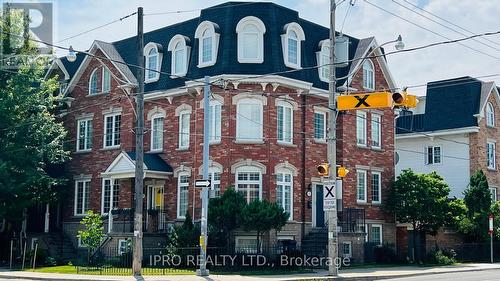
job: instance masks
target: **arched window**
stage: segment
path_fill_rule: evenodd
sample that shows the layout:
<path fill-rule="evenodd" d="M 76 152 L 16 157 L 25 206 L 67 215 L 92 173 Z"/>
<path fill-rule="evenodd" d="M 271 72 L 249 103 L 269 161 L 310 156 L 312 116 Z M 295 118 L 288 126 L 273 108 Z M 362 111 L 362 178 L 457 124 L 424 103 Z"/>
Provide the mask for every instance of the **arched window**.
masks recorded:
<path fill-rule="evenodd" d="M 195 34 L 195 38 L 199 39 L 198 46 L 198 67 L 205 67 L 214 65 L 216 63 L 219 38 L 219 34 L 215 32 L 218 27 L 217 25 L 209 21 L 205 21 L 200 24 L 196 30 Z"/>
<path fill-rule="evenodd" d="M 146 68 L 145 73 L 145 83 L 155 82 L 159 80 L 160 74 L 159 72 L 161 68 L 162 55 L 161 50 L 161 45 L 151 42 L 144 47 L 145 65 Z"/>
<path fill-rule="evenodd" d="M 99 93 L 98 80 L 98 75 L 99 69 L 97 68 L 95 69 L 94 69 L 90 77 L 89 84 L 89 94 L 91 95 Z"/>
<path fill-rule="evenodd" d="M 363 64 L 363 87 L 366 89 L 370 90 L 374 90 L 375 88 L 375 77 L 374 66 L 371 60 L 367 59 Z"/>
<path fill-rule="evenodd" d="M 284 28 L 285 32 L 282 36 L 282 40 L 283 54 L 285 65 L 292 68 L 301 69 L 301 41 L 305 40 L 305 35 L 300 25 L 294 22 L 288 24 Z"/>
<path fill-rule="evenodd" d="M 209 120 L 210 124 L 210 130 L 209 139 L 211 143 L 217 143 L 221 141 L 221 114 L 222 104 L 220 101 L 216 100 L 211 100 L 210 103 L 210 116 Z"/>
<path fill-rule="evenodd" d="M 181 35 L 175 35 L 170 41 L 168 47 L 168 51 L 172 51 L 171 68 L 171 73 L 174 77 L 171 78 L 177 78 L 174 76 L 184 76 L 187 74 L 190 48 L 187 44 L 188 40 L 187 38 Z"/>
<path fill-rule="evenodd" d="M 489 102 L 488 102 L 486 106 L 486 122 L 487 126 L 492 127 L 496 126 L 495 125 L 495 114 L 493 105 Z"/>
<path fill-rule="evenodd" d="M 262 195 L 262 172 L 260 168 L 255 166 L 241 166 L 236 169 L 236 177 L 235 190 L 241 194 L 246 199 L 247 203 L 257 200 L 261 199 Z"/>
<path fill-rule="evenodd" d="M 237 137 L 237 141 L 261 142 L 263 137 L 263 104 L 260 99 L 252 98 L 244 98 L 239 100 L 237 104 L 237 127 L 236 131 Z"/>
<path fill-rule="evenodd" d="M 284 211 L 289 214 L 289 220 L 293 220 L 293 175 L 291 171 L 287 169 L 282 168 L 277 170 L 275 175 L 276 177 L 276 203 L 283 208 Z"/>
<path fill-rule="evenodd" d="M 103 93 L 109 93 L 111 89 L 111 75 L 110 70 L 106 67 L 99 67 L 95 69 L 94 69 L 90 77 L 89 82 L 89 95 L 91 95 Z M 101 77 L 101 81 L 100 79 L 101 84 L 99 86 L 99 77 Z"/>
<path fill-rule="evenodd" d="M 111 74 L 109 69 L 105 67 L 103 67 L 102 74 L 102 92 L 105 93 L 109 93 L 111 88 Z"/>
<path fill-rule="evenodd" d="M 323 40 L 320 44 L 320 50 L 317 54 L 318 72 L 320 80 L 325 82 L 329 82 L 329 72 L 330 74 L 329 67 L 330 49 L 328 40 Z"/>
<path fill-rule="evenodd" d="M 263 36 L 266 31 L 265 25 L 261 20 L 253 16 L 249 16 L 244 18 L 239 21 L 236 27 L 238 49 L 238 62 L 243 63 L 262 63 L 263 61 L 264 47 Z"/>

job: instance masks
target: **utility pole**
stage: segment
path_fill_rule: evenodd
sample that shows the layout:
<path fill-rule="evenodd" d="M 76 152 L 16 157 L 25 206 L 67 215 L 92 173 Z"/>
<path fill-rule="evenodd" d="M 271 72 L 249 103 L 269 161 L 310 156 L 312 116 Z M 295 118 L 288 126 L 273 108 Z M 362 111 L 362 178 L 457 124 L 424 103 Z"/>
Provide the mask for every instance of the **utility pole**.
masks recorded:
<path fill-rule="evenodd" d="M 132 266 L 134 275 L 141 275 L 142 262 L 143 256 L 142 238 L 143 204 L 143 179 L 144 181 L 143 159 L 144 153 L 143 148 L 144 126 L 144 62 L 143 53 L 144 45 L 143 22 L 143 8 L 139 6 L 137 14 L 138 16 L 137 38 L 138 44 L 137 52 L 138 60 L 137 64 L 138 66 L 137 70 L 138 90 L 136 94 L 136 107 L 137 119 L 135 132 L 136 134 L 135 185 L 135 203 L 134 226 L 134 241 L 133 262 Z"/>
<path fill-rule="evenodd" d="M 330 43 L 329 70 L 330 74 L 329 81 L 329 93 L 328 104 L 329 108 L 328 123 L 328 134 L 327 151 L 329 166 L 329 180 L 337 189 L 336 182 L 337 173 L 336 162 L 336 120 L 337 116 L 336 91 L 336 75 L 334 61 L 335 63 L 335 17 L 336 5 L 335 0 L 330 0 L 330 29 L 329 38 Z M 328 210 L 328 248 L 329 258 L 332 259 L 329 266 L 329 275 L 334 276 L 338 276 L 338 269 L 335 265 L 338 257 L 337 217 L 337 203 L 334 208 Z"/>
<path fill-rule="evenodd" d="M 210 125 L 210 80 L 209 76 L 205 76 L 204 83 L 204 110 L 203 155 L 203 180 L 209 180 L 209 175 L 208 171 L 209 167 L 209 147 Z M 201 221 L 200 252 L 200 267 L 198 272 L 197 270 L 197 275 L 202 276 L 208 276 L 209 272 L 206 268 L 206 253 L 208 238 L 208 228 L 207 221 L 208 213 L 209 187 L 203 187 L 201 195 L 202 206 Z"/>

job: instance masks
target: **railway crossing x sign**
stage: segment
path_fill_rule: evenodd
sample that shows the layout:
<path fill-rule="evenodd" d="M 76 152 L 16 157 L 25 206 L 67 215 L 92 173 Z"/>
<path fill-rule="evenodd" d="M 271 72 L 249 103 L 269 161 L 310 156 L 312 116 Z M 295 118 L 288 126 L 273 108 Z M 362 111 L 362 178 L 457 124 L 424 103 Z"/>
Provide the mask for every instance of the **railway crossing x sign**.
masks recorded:
<path fill-rule="evenodd" d="M 323 209 L 326 211 L 335 209 L 336 203 L 336 186 L 334 182 L 325 182 L 323 188 Z"/>

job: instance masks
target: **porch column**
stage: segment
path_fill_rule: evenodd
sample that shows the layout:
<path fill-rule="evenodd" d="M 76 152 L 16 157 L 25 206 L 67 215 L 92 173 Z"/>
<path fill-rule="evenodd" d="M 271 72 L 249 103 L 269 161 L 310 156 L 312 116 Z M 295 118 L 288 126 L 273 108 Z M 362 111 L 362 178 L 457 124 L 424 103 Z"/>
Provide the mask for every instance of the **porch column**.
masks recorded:
<path fill-rule="evenodd" d="M 48 203 L 46 204 L 45 217 L 44 232 L 47 233 L 49 232 L 50 216 L 50 205 Z"/>

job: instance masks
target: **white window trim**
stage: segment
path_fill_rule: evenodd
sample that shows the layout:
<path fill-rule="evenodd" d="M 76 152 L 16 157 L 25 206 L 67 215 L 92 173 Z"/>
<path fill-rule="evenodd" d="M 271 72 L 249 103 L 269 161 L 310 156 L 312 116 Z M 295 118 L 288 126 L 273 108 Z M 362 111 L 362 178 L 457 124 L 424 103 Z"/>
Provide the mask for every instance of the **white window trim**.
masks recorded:
<path fill-rule="evenodd" d="M 215 31 L 218 29 L 218 25 L 212 22 L 208 21 L 203 21 L 205 22 L 200 23 L 197 28 L 195 32 L 195 38 L 198 39 L 198 68 L 208 67 L 216 64 L 217 58 L 220 34 Z M 203 47 L 202 49 L 203 39 L 204 39 L 203 34 L 207 29 L 211 29 L 212 52 L 211 61 L 205 62 L 202 61 Z"/>
<path fill-rule="evenodd" d="M 279 174 L 279 173 L 283 174 L 283 179 L 285 174 L 286 174 L 290 175 L 291 181 L 290 183 L 282 182 L 278 182 L 276 179 L 276 188 L 277 190 L 277 185 L 281 183 L 282 185 L 287 184 L 291 185 L 290 186 L 290 211 L 288 220 L 293 222 L 294 204 L 293 205 L 294 197 L 294 175 L 297 172 L 293 170 L 288 168 L 277 168 L 276 167 L 275 174 Z M 285 196 L 284 198 L 285 193 L 283 191 L 282 196 L 283 196 L 282 201 L 284 203 Z"/>
<path fill-rule="evenodd" d="M 363 68 L 362 78 L 363 76 L 363 88 L 367 90 L 375 90 L 376 86 L 375 79 L 375 68 L 373 63 L 370 59 L 366 59 L 363 63 L 362 70 Z M 365 73 L 365 69 L 371 72 L 371 76 L 373 83 L 372 87 L 369 86 L 371 85 L 367 85 L 367 82 L 365 78 L 366 78 L 364 74 Z M 367 64 L 371 65 L 371 69 L 366 69 Z"/>
<path fill-rule="evenodd" d="M 352 256 L 352 242 L 350 241 L 344 241 L 343 243 L 342 241 L 341 256 L 346 257 L 347 257 L 351 258 Z M 344 245 L 349 245 L 349 252 L 348 254 L 344 254 Z"/>
<path fill-rule="evenodd" d="M 79 152 L 87 152 L 92 150 L 92 133 L 91 131 L 90 138 L 90 148 L 80 149 L 80 123 L 83 122 L 87 123 L 86 122 L 90 121 L 92 127 L 93 123 L 92 125 L 93 118 L 83 118 L 77 120 L 77 136 L 76 151 Z M 86 130 L 89 130 L 89 128 L 90 127 L 86 126 Z M 85 138 L 84 141 L 85 143 Z"/>
<path fill-rule="evenodd" d="M 496 169 L 496 142 L 492 141 L 487 141 L 487 168 L 491 170 L 494 169 Z M 493 165 L 490 164 L 489 153 L 490 149 L 490 145 L 492 145 L 493 149 L 493 156 L 492 163 Z"/>
<path fill-rule="evenodd" d="M 356 142 L 357 146 L 367 147 L 367 138 L 367 113 L 364 111 L 357 111 L 356 114 Z M 364 134 L 364 143 L 362 143 L 358 142 L 358 118 L 361 118 L 362 122 L 363 120 Z"/>
<path fill-rule="evenodd" d="M 257 244 L 257 240 L 256 236 L 236 236 L 235 239 L 235 247 L 238 252 L 241 246 L 240 245 L 241 242 L 239 241 L 243 239 L 248 240 L 255 240 Z M 257 247 L 255 250 L 256 251 L 247 251 L 250 249 L 244 249 L 246 254 L 252 254 L 257 253 L 257 249 L 259 246 L 258 244 Z M 262 246 L 261 249 L 262 251 Z"/>
<path fill-rule="evenodd" d="M 191 115 L 191 111 L 187 110 L 182 110 L 178 115 L 179 132 L 178 145 L 178 149 L 188 149 L 190 144 L 190 135 Z M 187 128 L 187 132 L 184 133 L 182 132 L 183 118 L 182 120 L 183 115 L 187 115 L 185 114 L 189 115 L 189 120 Z M 186 134 L 187 133 L 187 145 L 182 145 L 182 138 L 184 134 Z"/>
<path fill-rule="evenodd" d="M 157 113 L 152 116 L 151 117 L 151 125 L 150 144 L 150 152 L 159 152 L 163 151 L 164 145 L 163 146 L 164 140 L 164 131 L 162 127 L 161 129 L 161 140 L 160 147 L 156 149 L 153 148 L 154 132 L 154 120 L 159 118 L 163 118 L 163 125 L 164 127 L 165 115 L 161 113 Z"/>
<path fill-rule="evenodd" d="M 127 239 L 120 239 L 118 240 L 118 244 L 117 251 L 118 255 L 121 255 L 125 253 L 126 252 L 121 250 L 121 245 L 122 243 L 126 243 L 128 242 Z M 125 247 L 127 246 L 126 244 Z"/>
<path fill-rule="evenodd" d="M 247 16 L 240 20 L 236 26 L 237 40 L 237 57 L 239 63 L 263 63 L 264 59 L 264 35 L 266 31 L 265 25 L 259 18 L 252 16 Z M 257 58 L 243 58 L 244 49 L 243 40 L 244 33 L 245 35 L 244 29 L 249 23 L 257 27 L 258 30 L 257 35 L 257 40 L 258 40 L 257 44 L 258 48 L 257 53 Z"/>
<path fill-rule="evenodd" d="M 218 100 L 214 99 L 209 100 L 210 112 L 210 116 L 209 120 L 210 124 L 209 137 L 210 135 L 209 143 L 212 144 L 216 144 L 221 143 L 222 135 L 222 102 Z M 215 115 L 213 115 L 214 117 L 213 121 L 212 119 L 212 114 L 214 114 L 212 108 L 213 107 L 218 106 L 216 105 L 220 106 L 221 109 L 219 113 L 220 113 L 219 120 L 219 124 L 214 123 L 216 122 L 216 120 Z M 212 138 L 211 130 L 213 127 L 211 126 L 216 126 L 218 125 L 220 128 L 220 135 L 216 138 Z"/>
<path fill-rule="evenodd" d="M 236 111 L 237 116 L 236 117 L 236 140 L 239 142 L 251 143 L 255 143 L 262 142 L 263 140 L 263 104 L 261 100 L 259 99 L 252 98 L 248 97 L 250 98 L 245 98 L 238 100 Z M 251 122 L 260 127 L 260 131 L 259 135 L 249 139 L 247 138 L 242 138 L 240 135 L 240 121 L 242 119 L 248 119 L 240 114 L 240 106 L 242 103 L 251 104 L 255 104 L 260 105 L 260 117 L 261 123 L 257 123 L 252 120 L 248 120 Z"/>
<path fill-rule="evenodd" d="M 314 138 L 315 142 L 326 144 L 327 142 L 328 134 L 327 130 L 328 114 L 327 115 L 328 109 L 321 107 L 314 106 L 313 121 L 313 131 L 314 129 L 314 113 L 320 114 L 324 115 L 323 129 L 324 133 L 324 137 L 325 138 L 321 139 Z M 315 137 L 314 135 L 312 136 Z M 314 130 L 313 133 L 314 134 Z"/>
<path fill-rule="evenodd" d="M 378 175 L 378 188 L 377 186 L 379 196 L 379 200 L 375 201 L 373 199 L 373 195 L 372 193 L 372 203 L 375 204 L 381 204 L 382 198 L 382 176 L 381 172 L 372 171 L 371 173 L 372 175 L 372 180 L 373 182 L 373 177 L 374 175 Z M 373 186 L 371 184 L 372 192 L 373 193 Z"/>
<path fill-rule="evenodd" d="M 487 127 L 495 127 L 495 113 L 494 108 L 491 102 L 488 102 L 486 106 L 486 123 Z"/>
<path fill-rule="evenodd" d="M 424 157 L 425 157 L 424 161 L 425 165 L 441 165 L 443 162 L 443 150 L 442 146 L 438 145 L 434 145 L 436 146 L 424 146 Z M 436 163 L 434 159 L 435 153 L 435 149 L 438 148 L 439 148 L 440 154 L 440 162 Z M 429 158 L 428 151 L 429 148 L 432 148 L 432 163 L 429 163 L 428 158 Z"/>
<path fill-rule="evenodd" d="M 377 149 L 381 149 L 382 145 L 382 125 L 381 127 L 382 121 L 382 115 L 373 113 L 371 115 L 371 123 L 370 121 L 371 127 L 371 138 L 372 144 L 371 142 L 371 147 Z M 374 133 L 373 127 L 374 129 L 374 125 L 377 126 L 379 135 L 378 136 L 378 145 L 374 145 L 373 143 Z M 377 118 L 380 120 L 377 122 L 375 122 L 374 119 Z"/>
<path fill-rule="evenodd" d="M 497 187 L 489 187 L 490 192 L 492 195 L 492 204 L 495 204 L 498 199 Z"/>
<path fill-rule="evenodd" d="M 114 201 L 114 193 L 115 181 L 119 181 L 119 179 L 111 178 L 103 178 L 102 180 L 101 199 L 101 214 L 102 216 L 106 216 L 110 214 L 113 209 Z M 104 212 L 105 191 L 105 181 L 108 180 L 110 181 L 110 193 L 109 208 L 109 212 L 107 213 Z M 120 185 L 119 182 L 118 185 Z M 117 188 L 120 189 L 120 187 Z"/>
<path fill-rule="evenodd" d="M 367 171 L 365 170 L 357 170 L 356 173 L 356 199 L 357 203 L 366 203 L 367 201 Z M 360 200 L 358 194 L 359 175 L 359 173 L 363 173 L 364 175 L 364 200 Z"/>
<path fill-rule="evenodd" d="M 174 79 L 180 77 L 185 77 L 188 71 L 189 62 L 191 47 L 187 45 L 188 41 L 188 40 L 185 36 L 178 34 L 171 39 L 168 45 L 168 49 L 171 53 L 171 74 L 170 78 Z M 175 65 L 175 52 L 182 49 L 184 52 L 183 62 L 184 64 L 184 71 L 180 72 L 174 71 L 176 70 Z M 175 48 L 178 42 L 182 44 L 182 48 Z"/>
<path fill-rule="evenodd" d="M 296 69 L 301 69 L 301 42 L 305 40 L 305 35 L 303 30 L 299 24 L 295 22 L 293 22 L 285 25 L 284 29 L 285 33 L 281 35 L 282 46 L 283 56 L 285 66 Z M 291 63 L 288 60 L 288 40 L 290 31 L 294 31 L 297 35 L 298 46 L 297 51 L 297 64 Z"/>
<path fill-rule="evenodd" d="M 85 211 L 82 213 L 81 214 L 77 212 L 77 206 L 78 188 L 78 184 L 79 182 L 83 182 L 83 186 L 84 190 L 83 191 L 82 206 L 83 210 L 86 203 L 85 198 L 85 191 L 86 193 L 85 187 L 86 189 L 85 184 L 87 182 L 89 182 L 89 188 L 91 188 L 91 179 L 89 178 L 87 179 L 81 179 L 75 180 L 74 193 L 74 213 L 73 211 L 74 216 L 82 217 L 86 216 L 86 211 Z M 89 200 L 91 199 L 89 198 L 88 198 Z"/>
<path fill-rule="evenodd" d="M 149 62 L 149 53 L 151 49 L 156 49 L 157 53 L 157 60 L 156 71 L 160 71 L 162 62 L 163 55 L 160 49 L 158 44 L 153 42 L 149 42 L 144 48 L 144 53 L 143 53 L 145 61 L 145 67 L 148 68 Z M 160 77 L 160 73 L 159 72 L 155 72 L 155 76 L 152 78 L 148 78 L 148 69 L 145 69 L 144 78 L 145 76 L 145 83 L 150 83 L 158 81 Z"/>
<path fill-rule="evenodd" d="M 379 228 L 380 230 L 380 238 L 378 246 L 379 245 L 383 245 L 383 225 L 381 224 L 371 224 L 370 229 L 371 231 L 371 229 L 375 228 Z M 370 236 L 370 242 L 378 242 L 376 241 L 372 241 L 372 235 L 371 235 Z M 370 230 L 370 234 L 372 233 L 371 232 Z"/>
<path fill-rule="evenodd" d="M 277 129 L 276 134 L 277 132 L 277 143 L 280 144 L 293 144 L 294 136 L 294 107 L 292 104 L 282 101 L 278 100 L 277 102 L 276 100 L 276 111 Z M 291 114 L 290 135 L 290 141 L 285 140 L 285 113 L 285 109 L 289 109 Z M 279 107 L 283 107 L 283 126 L 280 128 L 278 122 L 278 109 Z M 283 139 L 282 140 L 278 139 L 278 133 L 280 129 L 281 129 L 283 133 Z"/>
<path fill-rule="evenodd" d="M 100 68 L 101 67 L 98 67 L 94 69 L 89 77 L 88 88 L 88 95 L 91 96 L 97 95 L 101 93 L 102 93 L 102 84 L 101 87 L 101 91 L 99 91 L 99 88 L 97 88 L 95 93 L 92 93 L 92 79 L 93 77 Z M 98 87 L 98 79 L 96 82 L 96 86 Z M 98 77 L 98 75 L 96 75 L 96 80 Z"/>
<path fill-rule="evenodd" d="M 110 93 L 111 89 L 111 80 L 112 74 L 110 70 L 106 67 L 102 67 L 102 72 L 101 77 L 102 75 L 101 84 L 101 93 Z M 104 88 L 105 84 L 105 72 L 109 72 L 109 88 L 106 92 Z"/>
<path fill-rule="evenodd" d="M 325 82 L 329 82 L 329 77 L 325 77 L 321 74 L 323 74 L 322 69 L 327 68 L 328 69 L 328 73 L 329 75 L 329 65 L 324 65 L 324 63 L 322 63 L 322 56 L 326 54 L 328 58 L 328 59 L 327 63 L 329 64 L 329 45 L 330 47 L 328 40 L 324 40 L 320 42 L 320 51 L 316 52 L 317 63 L 318 69 L 318 76 L 320 80 L 321 81 Z"/>
<path fill-rule="evenodd" d="M 121 135 L 120 138 L 120 144 L 116 145 L 113 144 L 115 141 L 115 128 L 114 124 L 116 121 L 116 117 L 114 116 L 119 116 L 122 114 L 120 113 L 112 113 L 108 114 L 105 114 L 104 117 L 104 126 L 103 143 L 103 147 L 104 149 L 108 149 L 117 148 L 121 146 Z M 107 123 L 106 121 L 107 117 L 113 117 L 113 126 L 111 134 L 112 134 L 111 138 L 112 140 L 112 145 L 108 146 L 106 144 L 106 137 L 107 127 Z M 121 120 L 120 122 L 120 128 L 121 126 Z M 120 135 L 121 133 L 121 127 L 120 129 Z"/>
<path fill-rule="evenodd" d="M 183 176 L 187 176 L 189 181 L 190 174 L 185 172 L 180 172 L 177 177 L 177 207 L 176 209 L 177 219 L 185 219 L 186 217 L 184 212 L 184 214 L 180 214 L 180 206 L 181 182 L 181 177 Z M 188 204 L 187 211 L 189 208 L 189 183 L 182 183 L 182 186 L 187 186 L 187 190 L 188 194 L 187 198 Z"/>
<path fill-rule="evenodd" d="M 263 173 L 261 168 L 254 166 L 241 166 L 236 169 L 235 174 L 235 191 L 239 192 L 238 191 L 238 185 L 241 181 L 242 180 L 238 180 L 238 174 L 241 173 L 259 173 L 259 183 L 258 181 L 259 187 L 259 200 L 262 200 L 262 188 L 263 190 L 262 183 L 262 177 Z M 248 200 L 247 195 L 244 195 L 246 201 L 249 203 Z M 245 181 L 248 182 L 252 182 L 249 180 Z"/>

